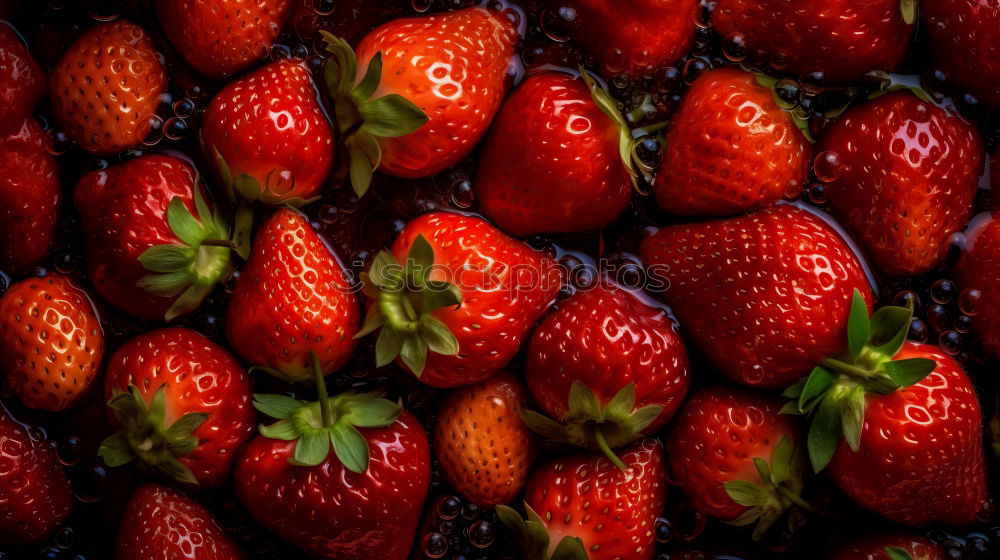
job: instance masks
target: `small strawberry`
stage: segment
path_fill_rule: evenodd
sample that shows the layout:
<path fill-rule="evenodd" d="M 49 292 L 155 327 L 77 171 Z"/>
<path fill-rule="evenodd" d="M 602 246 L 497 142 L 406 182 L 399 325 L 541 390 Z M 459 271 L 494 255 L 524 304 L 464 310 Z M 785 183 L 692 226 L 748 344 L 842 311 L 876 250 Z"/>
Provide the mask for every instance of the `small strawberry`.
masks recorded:
<path fill-rule="evenodd" d="M 354 189 L 361 196 L 369 187 L 373 170 L 378 169 L 389 175 L 406 178 L 428 177 L 449 168 L 471 152 L 485 133 L 502 102 L 507 86 L 508 66 L 518 39 L 517 30 L 505 14 L 481 6 L 456 11 L 395 20 L 376 28 L 359 43 L 355 52 L 346 41 L 323 31 L 332 58 L 328 60 L 326 72 L 328 90 L 333 100 L 336 121 L 351 158 L 351 178 Z"/>
<path fill-rule="evenodd" d="M 421 215 L 405 226 L 389 251 L 379 253 L 366 273 L 362 274 L 366 294 L 372 302 L 358 337 L 380 329 L 375 350 L 377 366 L 381 367 L 395 360 L 431 387 L 455 387 L 484 380 L 499 371 L 515 356 L 524 338 L 561 288 L 561 274 L 554 260 L 501 232 L 481 218 L 446 212 Z"/>
<path fill-rule="evenodd" d="M 17 129 L 25 119 L 29 117 L 46 89 L 46 79 L 45 75 L 22 41 L 15 29 L 5 22 L 0 20 L 0 133 L 6 133 Z"/>
<path fill-rule="evenodd" d="M 922 25 L 930 40 L 930 52 L 937 64 L 951 82 L 962 91 L 973 94 L 981 103 L 993 109 L 1000 109 L 1000 5 L 992 0 L 928 0 L 920 3 Z"/>
<path fill-rule="evenodd" d="M 144 468 L 181 482 L 205 488 L 217 487 L 227 479 L 237 450 L 252 435 L 255 417 L 251 402 L 250 382 L 242 367 L 226 350 L 194 331 L 180 328 L 168 328 L 142 334 L 125 343 L 110 360 L 105 375 L 105 390 L 112 422 L 122 429 L 102 442 L 100 454 L 108 465 L 114 467 L 136 460 Z"/>
<path fill-rule="evenodd" d="M 66 276 L 51 275 L 43 278 L 30 278 L 14 284 L 0 299 L 0 345 L 0 370 L 5 372 L 9 383 L 23 403 L 31 408 L 55 412 L 67 410 L 77 404 L 87 395 L 97 376 L 104 352 L 104 335 L 100 321 L 87 294 Z"/>
<path fill-rule="evenodd" d="M 88 30 L 67 49 L 50 75 L 49 94 L 55 118 L 66 134 L 88 152 L 99 155 L 111 154 L 135 147 L 147 137 L 151 127 L 151 121 L 160 103 L 160 96 L 166 90 L 167 79 L 159 56 L 145 30 L 130 22 L 120 19 L 112 22 L 99 24 Z"/>
<path fill-rule="evenodd" d="M 760 83 L 755 75 L 735 68 L 721 68 L 706 73 L 697 79 L 685 95 L 666 133 L 664 155 L 658 168 L 654 191 L 658 204 L 672 214 L 718 216 L 732 215 L 769 204 L 788 196 L 797 197 L 809 173 L 812 149 L 808 141 L 800 131 L 791 113 L 777 106 L 770 88 Z"/>
<path fill-rule="evenodd" d="M 1000 210 L 996 210 L 973 221 L 972 225 L 966 233 L 970 248 L 962 254 L 954 268 L 954 277 L 958 285 L 963 291 L 975 289 L 980 294 L 974 305 L 974 312 L 970 313 L 976 336 L 991 355 L 1000 357 L 1000 323 L 997 319 L 1000 315 Z"/>
<path fill-rule="evenodd" d="M 872 535 L 853 540 L 841 547 L 831 556 L 829 560 L 945 560 L 946 556 L 944 550 L 925 537 L 914 535 L 898 533 Z"/>
<path fill-rule="evenodd" d="M 225 78 L 266 57 L 270 51 L 272 42 L 279 34 L 289 13 L 290 0 L 156 0 L 156 14 L 165 33 L 190 66 L 202 74 L 215 78 Z"/>
<path fill-rule="evenodd" d="M 663 295 L 685 330 L 720 371 L 732 379 L 747 385 L 771 388 L 787 386 L 809 371 L 819 360 L 841 348 L 850 305 L 850 295 L 856 288 L 871 299 L 871 291 L 860 262 L 845 241 L 821 217 L 794 205 L 778 204 L 745 216 L 662 228 L 643 239 L 640 254 L 651 275 L 669 283 Z"/>
<path fill-rule="evenodd" d="M 567 299 L 534 330 L 527 353 L 526 379 L 534 399 L 553 420 L 533 412 L 525 414 L 524 419 L 532 429 L 549 439 L 602 450 L 621 467 L 611 450 L 656 432 L 672 418 L 687 392 L 691 375 L 687 352 L 672 320 L 664 306 L 650 303 L 640 292 L 632 292 L 603 280 L 593 288 L 579 291 Z"/>
<path fill-rule="evenodd" d="M 242 560 L 246 557 L 219 526 L 211 512 L 199 503 L 177 491 L 158 484 L 146 483 L 134 492 L 123 515 L 117 541 L 117 560 L 147 560 L 151 558 L 211 560 Z"/>
<path fill-rule="evenodd" d="M 832 155 L 839 162 L 834 180 L 825 183 L 825 193 L 833 214 L 862 244 L 880 269 L 892 276 L 914 276 L 927 272 L 945 258 L 951 234 L 962 229 L 968 221 L 984 164 L 984 147 L 976 128 L 960 118 L 906 90 L 887 94 L 850 109 L 825 129 L 817 145 L 817 153 Z"/>
<path fill-rule="evenodd" d="M 497 505 L 510 503 L 523 489 L 536 452 L 532 434 L 519 417 L 527 397 L 526 389 L 511 375 L 501 374 L 478 384 L 461 388 L 449 393 L 439 407 L 434 432 L 435 454 L 446 476 L 458 493 L 480 507 L 491 508 Z"/>

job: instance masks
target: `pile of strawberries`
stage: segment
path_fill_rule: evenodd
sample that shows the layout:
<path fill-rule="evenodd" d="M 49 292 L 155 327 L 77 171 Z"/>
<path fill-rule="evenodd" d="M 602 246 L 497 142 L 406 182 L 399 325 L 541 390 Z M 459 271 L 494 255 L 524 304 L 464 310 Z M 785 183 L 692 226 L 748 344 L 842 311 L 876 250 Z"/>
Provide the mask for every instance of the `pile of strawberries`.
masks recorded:
<path fill-rule="evenodd" d="M 990 469 L 999 456 L 1000 274 L 1000 4 L 995 0 L 524 0 L 333 0 L 8 0 L 0 3 L 0 558 L 235 560 L 239 558 L 623 560 L 722 558 L 936 559 L 1000 557 Z"/>

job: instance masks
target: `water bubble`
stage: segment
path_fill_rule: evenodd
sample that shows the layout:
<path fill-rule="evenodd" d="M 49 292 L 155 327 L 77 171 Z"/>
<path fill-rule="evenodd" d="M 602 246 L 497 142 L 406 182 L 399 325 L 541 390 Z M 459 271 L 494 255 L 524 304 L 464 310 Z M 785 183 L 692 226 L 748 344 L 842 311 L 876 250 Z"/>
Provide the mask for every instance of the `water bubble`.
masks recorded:
<path fill-rule="evenodd" d="M 566 5 L 559 5 L 559 6 L 547 8 L 543 11 L 540 17 L 540 25 L 542 30 L 549 39 L 558 43 L 565 42 L 569 40 L 578 25 L 578 15 L 576 11 L 572 6 Z"/>
<path fill-rule="evenodd" d="M 672 531 L 670 522 L 664 518 L 658 518 L 655 523 L 654 529 L 654 533 L 656 541 L 663 544 L 668 543 L 672 540 Z"/>
<path fill-rule="evenodd" d="M 440 497 L 436 505 L 436 511 L 437 515 L 440 519 L 447 520 L 453 519 L 457 517 L 462 508 L 461 500 L 455 496 L 450 495 Z"/>
<path fill-rule="evenodd" d="M 744 60 L 748 54 L 748 50 L 745 36 L 739 33 L 733 33 L 726 37 L 722 45 L 723 55 L 731 61 L 736 62 Z"/>
<path fill-rule="evenodd" d="M 686 62 L 683 68 L 682 78 L 685 84 L 690 85 L 702 74 L 710 68 L 707 62 L 699 58 L 692 58 Z"/>
<path fill-rule="evenodd" d="M 957 292 L 957 288 L 952 280 L 944 279 L 939 279 L 931 287 L 930 292 L 932 299 L 936 302 L 942 304 L 947 304 L 954 300 Z"/>
<path fill-rule="evenodd" d="M 659 164 L 662 157 L 662 147 L 655 137 L 651 135 L 645 135 L 637 140 L 635 146 L 635 156 L 649 169 L 655 169 Z"/>
<path fill-rule="evenodd" d="M 146 136 L 143 140 L 142 143 L 147 146 L 154 146 L 162 140 L 163 136 L 163 130 L 164 120 L 158 115 L 153 114 L 149 120 L 149 130 Z"/>
<path fill-rule="evenodd" d="M 938 339 L 938 343 L 941 349 L 946 353 L 953 356 L 960 352 L 962 347 L 962 338 L 959 333 L 953 330 L 948 330 L 940 333 Z"/>
<path fill-rule="evenodd" d="M 81 263 L 81 257 L 69 251 L 58 254 L 55 260 L 55 266 L 56 270 L 63 274 L 70 274 L 76 271 L 79 267 Z"/>
<path fill-rule="evenodd" d="M 970 332 L 972 328 L 972 319 L 968 315 L 960 315 L 956 318 L 953 326 L 956 331 L 963 334 Z"/>
<path fill-rule="evenodd" d="M 71 143 L 71 141 L 65 132 L 56 130 L 49 130 L 46 134 L 46 141 L 45 143 L 46 149 L 51 155 L 56 156 L 63 154 L 67 151 Z"/>
<path fill-rule="evenodd" d="M 335 11 L 337 0 L 312 0 L 313 10 L 315 14 L 322 16 L 329 16 Z"/>
<path fill-rule="evenodd" d="M 188 126 L 185 120 L 177 117 L 172 117 L 165 122 L 164 129 L 164 135 L 167 139 L 175 141 L 179 140 L 185 136 L 188 130 Z"/>
<path fill-rule="evenodd" d="M 982 295 L 980 290 L 973 288 L 969 288 L 964 290 L 959 294 L 958 303 L 959 308 L 962 313 L 969 316 L 976 316 L 979 312 L 978 305 Z"/>
<path fill-rule="evenodd" d="M 472 184 L 467 178 L 456 180 L 452 185 L 450 195 L 451 201 L 457 208 L 466 209 L 470 208 L 474 204 L 475 196 Z"/>
<path fill-rule="evenodd" d="M 76 539 L 76 535 L 74 531 L 71 527 L 64 527 L 57 531 L 54 536 L 54 541 L 57 546 L 64 549 L 72 547 Z"/>
<path fill-rule="evenodd" d="M 837 153 L 829 149 L 818 154 L 814 160 L 814 173 L 817 179 L 823 182 L 827 183 L 835 181 L 841 176 L 842 170 L 841 162 Z"/>
<path fill-rule="evenodd" d="M 47 437 L 47 433 L 44 427 L 38 426 L 31 426 L 28 431 L 29 437 L 33 440 L 40 442 L 46 441 Z"/>
<path fill-rule="evenodd" d="M 428 11 L 430 9 L 432 4 L 431 0 L 412 0 L 412 7 L 416 12 L 421 13 Z"/>
<path fill-rule="evenodd" d="M 447 553 L 449 545 L 448 540 L 444 535 L 436 532 L 426 533 L 422 541 L 422 549 L 425 555 L 430 558 L 441 558 Z"/>
<path fill-rule="evenodd" d="M 478 518 L 480 514 L 480 510 L 479 507 L 471 503 L 466 503 L 462 508 L 461 512 L 463 518 L 470 521 Z"/>
<path fill-rule="evenodd" d="M 801 89 L 797 83 L 789 79 L 782 79 L 775 84 L 774 89 L 776 103 L 781 108 L 787 110 L 792 110 L 798 105 L 801 94 Z"/>
<path fill-rule="evenodd" d="M 912 290 L 903 290 L 896 294 L 893 299 L 893 306 L 905 307 L 912 306 L 913 311 L 918 311 L 922 305 L 918 294 Z"/>
<path fill-rule="evenodd" d="M 194 112 L 196 108 L 195 102 L 189 98 L 181 98 L 173 103 L 172 108 L 175 117 L 184 118 L 191 116 Z"/>
<path fill-rule="evenodd" d="M 946 330 L 949 320 L 949 310 L 942 304 L 935 303 L 928 308 L 927 315 L 927 321 L 931 328 L 938 332 Z"/>
<path fill-rule="evenodd" d="M 473 546 L 480 548 L 486 548 L 493 544 L 495 537 L 495 531 L 493 525 L 486 521 L 480 520 L 472 524 L 468 531 L 468 537 Z"/>
<path fill-rule="evenodd" d="M 302 43 L 298 43 L 292 47 L 291 54 L 294 59 L 304 60 L 309 57 L 310 51 L 307 45 Z"/>
<path fill-rule="evenodd" d="M 923 343 L 928 340 L 929 334 L 927 325 L 920 318 L 912 318 L 910 324 L 908 335 L 909 339 L 915 342 Z"/>
<path fill-rule="evenodd" d="M 61 439 L 57 444 L 57 456 L 59 461 L 66 466 L 71 466 L 79 463 L 83 456 L 83 445 L 81 440 L 75 436 L 69 436 Z"/>
<path fill-rule="evenodd" d="M 56 547 L 47 547 L 40 552 L 39 558 L 46 560 L 59 560 L 62 556 L 62 550 Z"/>
<path fill-rule="evenodd" d="M 815 206 L 823 205 L 827 203 L 826 187 L 820 182 L 810 184 L 807 190 L 807 197 Z"/>

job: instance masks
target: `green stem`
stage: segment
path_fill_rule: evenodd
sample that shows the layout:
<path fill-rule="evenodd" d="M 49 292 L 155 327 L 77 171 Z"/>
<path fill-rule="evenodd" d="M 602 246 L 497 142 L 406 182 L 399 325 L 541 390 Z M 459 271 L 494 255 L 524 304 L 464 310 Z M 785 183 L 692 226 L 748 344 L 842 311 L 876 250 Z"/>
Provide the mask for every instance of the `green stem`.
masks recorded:
<path fill-rule="evenodd" d="M 859 379 L 864 380 L 872 377 L 873 373 L 869 371 L 847 363 L 833 358 L 826 358 L 822 361 L 822 365 L 837 372 L 846 374 Z"/>
<path fill-rule="evenodd" d="M 608 444 L 600 428 L 595 429 L 595 439 L 602 452 L 620 469 L 624 471 L 628 470 L 627 466 L 613 451 Z"/>
<path fill-rule="evenodd" d="M 320 361 L 314 350 L 311 355 L 313 365 L 315 382 L 320 405 L 323 427 L 327 428 L 333 426 L 333 416 L 325 383 L 325 379 Z"/>
<path fill-rule="evenodd" d="M 792 503 L 802 509 L 811 512 L 815 511 L 814 508 L 797 494 L 781 485 L 777 485 L 776 488 L 783 497 L 787 499 Z"/>
<path fill-rule="evenodd" d="M 416 333 L 419 327 L 416 312 L 408 296 L 403 290 L 390 292 L 386 291 L 379 292 L 378 298 L 378 302 L 382 312 L 385 315 L 387 324 L 398 331 L 405 333 Z"/>
<path fill-rule="evenodd" d="M 223 247 L 228 248 L 233 250 L 237 250 L 239 248 L 235 242 L 229 240 L 215 239 L 207 239 L 203 241 L 202 240 L 201 245 L 205 246 L 218 247 Z"/>

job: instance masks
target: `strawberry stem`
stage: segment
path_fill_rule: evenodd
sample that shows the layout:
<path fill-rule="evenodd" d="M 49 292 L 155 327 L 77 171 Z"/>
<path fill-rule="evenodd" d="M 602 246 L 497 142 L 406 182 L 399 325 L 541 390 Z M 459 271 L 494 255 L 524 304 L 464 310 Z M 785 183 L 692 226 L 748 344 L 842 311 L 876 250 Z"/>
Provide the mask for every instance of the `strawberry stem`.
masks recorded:
<path fill-rule="evenodd" d="M 821 362 L 823 366 L 838 372 L 844 373 L 862 380 L 870 378 L 873 374 L 866 370 L 839 360 L 832 358 L 826 358 Z"/>
<path fill-rule="evenodd" d="M 601 429 L 597 428 L 595 431 L 595 440 L 601 450 L 613 464 L 623 471 L 627 471 L 628 469 L 627 465 L 617 456 L 608 444 Z"/>
<path fill-rule="evenodd" d="M 328 428 L 333 425 L 333 416 L 329 401 L 325 380 L 320 361 L 316 353 L 312 350 L 311 357 L 314 371 L 314 375 L 320 408 L 323 427 Z"/>

